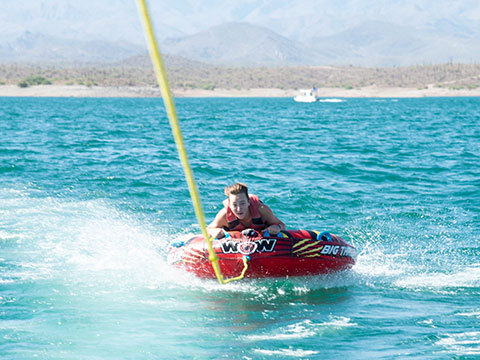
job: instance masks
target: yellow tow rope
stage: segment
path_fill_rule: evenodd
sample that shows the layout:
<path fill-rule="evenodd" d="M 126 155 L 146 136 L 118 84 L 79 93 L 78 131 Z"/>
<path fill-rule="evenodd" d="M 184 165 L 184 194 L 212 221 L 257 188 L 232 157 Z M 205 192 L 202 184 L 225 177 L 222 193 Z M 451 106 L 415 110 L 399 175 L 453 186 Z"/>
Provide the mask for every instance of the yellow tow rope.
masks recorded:
<path fill-rule="evenodd" d="M 218 258 L 213 248 L 212 240 L 208 234 L 200 199 L 192 171 L 189 165 L 186 151 L 184 145 L 172 95 L 169 88 L 165 70 L 155 38 L 147 7 L 145 0 L 138 0 L 137 4 L 142 20 L 151 58 L 159 87 L 161 91 L 170 125 L 189 188 L 190 194 L 198 221 L 203 235 L 206 240 L 208 246 L 209 258 L 217 278 L 221 284 L 225 284 L 229 282 L 242 279 L 248 267 L 248 258 L 244 257 L 243 262 L 244 268 L 240 276 L 228 279 L 224 279 L 218 263 Z"/>

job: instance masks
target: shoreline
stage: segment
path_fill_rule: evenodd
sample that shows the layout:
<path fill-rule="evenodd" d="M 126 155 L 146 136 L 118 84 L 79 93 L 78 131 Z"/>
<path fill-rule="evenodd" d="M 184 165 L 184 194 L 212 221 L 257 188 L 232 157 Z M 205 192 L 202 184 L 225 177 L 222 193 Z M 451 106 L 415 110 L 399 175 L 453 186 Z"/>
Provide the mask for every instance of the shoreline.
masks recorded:
<path fill-rule="evenodd" d="M 150 87 L 111 87 L 72 85 L 40 85 L 21 88 L 16 85 L 0 85 L 0 97 L 53 97 L 94 98 L 126 98 L 157 97 L 161 96 L 159 89 Z M 480 88 L 471 90 L 463 89 L 458 90 L 445 88 L 440 88 L 430 85 L 424 89 L 410 88 L 388 88 L 372 86 L 352 89 L 334 88 L 318 88 L 317 93 L 320 98 L 409 98 L 432 97 L 475 97 L 480 96 Z M 270 98 L 281 97 L 285 98 L 293 97 L 298 94 L 299 90 L 289 89 L 258 88 L 254 89 L 216 89 L 212 90 L 194 89 L 171 89 L 175 98 L 197 98 L 216 97 L 239 98 L 259 97 Z"/>

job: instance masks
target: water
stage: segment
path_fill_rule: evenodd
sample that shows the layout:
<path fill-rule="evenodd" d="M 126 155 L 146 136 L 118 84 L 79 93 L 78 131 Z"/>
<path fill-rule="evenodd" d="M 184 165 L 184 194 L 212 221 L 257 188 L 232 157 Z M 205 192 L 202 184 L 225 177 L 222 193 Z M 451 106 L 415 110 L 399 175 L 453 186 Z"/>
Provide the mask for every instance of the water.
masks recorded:
<path fill-rule="evenodd" d="M 354 243 L 360 251 L 357 265 L 350 271 L 318 277 L 244 281 L 222 286 L 214 281 L 203 281 L 168 266 L 165 261 L 165 248 L 171 237 L 199 231 L 162 104 L 158 99 L 48 99 L 0 98 L 0 358 L 5 359 L 348 359 L 480 359 L 480 98 L 402 99 L 348 99 L 343 102 L 298 104 L 289 99 L 178 99 L 177 104 L 186 143 L 208 221 L 212 220 L 223 200 L 223 187 L 236 181 L 245 182 L 289 227 L 331 231 Z"/>

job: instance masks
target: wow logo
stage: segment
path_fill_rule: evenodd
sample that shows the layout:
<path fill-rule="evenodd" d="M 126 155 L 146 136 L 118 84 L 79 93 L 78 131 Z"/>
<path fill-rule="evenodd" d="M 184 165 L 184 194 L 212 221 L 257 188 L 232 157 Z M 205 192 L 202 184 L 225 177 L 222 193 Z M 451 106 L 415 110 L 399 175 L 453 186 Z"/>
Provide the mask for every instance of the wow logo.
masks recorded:
<path fill-rule="evenodd" d="M 256 252 L 260 253 L 265 252 L 270 252 L 274 251 L 277 240 L 275 239 L 262 239 L 260 240 L 250 241 L 246 242 L 226 241 L 221 243 L 221 248 L 223 253 L 227 254 L 232 253 L 239 253 L 244 255 L 248 255 Z"/>

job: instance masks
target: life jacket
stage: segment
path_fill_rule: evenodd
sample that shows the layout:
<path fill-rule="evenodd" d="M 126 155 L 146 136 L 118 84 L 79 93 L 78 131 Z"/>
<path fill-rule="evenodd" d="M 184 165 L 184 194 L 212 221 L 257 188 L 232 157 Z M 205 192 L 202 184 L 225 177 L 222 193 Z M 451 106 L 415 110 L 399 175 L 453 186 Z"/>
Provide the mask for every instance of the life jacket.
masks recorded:
<path fill-rule="evenodd" d="M 251 220 L 250 225 L 246 226 L 240 222 L 240 220 L 236 217 L 231 209 L 230 210 L 228 199 L 224 200 L 223 203 L 226 209 L 226 218 L 228 225 L 225 230 L 230 231 L 240 231 L 249 228 L 253 229 L 258 231 L 267 228 L 263 220 L 259 211 L 259 207 L 262 202 L 260 200 L 256 195 L 251 194 L 249 197 L 249 211 L 251 216 Z"/>

